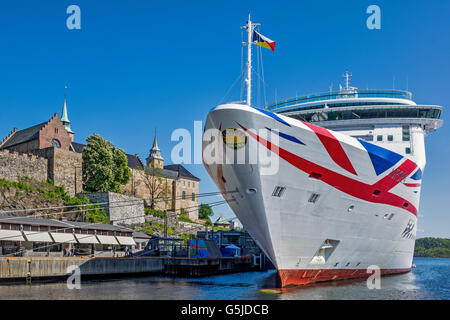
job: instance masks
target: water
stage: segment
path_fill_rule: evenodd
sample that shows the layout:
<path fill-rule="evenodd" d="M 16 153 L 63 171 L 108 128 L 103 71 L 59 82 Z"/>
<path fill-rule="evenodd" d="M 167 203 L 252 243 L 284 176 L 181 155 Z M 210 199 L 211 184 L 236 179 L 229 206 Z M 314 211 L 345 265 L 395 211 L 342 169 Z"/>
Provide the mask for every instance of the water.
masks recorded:
<path fill-rule="evenodd" d="M 405 274 L 382 277 L 380 290 L 371 290 L 367 289 L 365 280 L 354 280 L 323 283 L 300 288 L 298 287 L 285 289 L 279 294 L 259 292 L 263 289 L 271 289 L 275 287 L 276 275 L 275 271 L 243 273 L 197 278 L 172 278 L 161 276 L 157 276 L 96 281 L 82 281 L 80 290 L 71 290 L 67 289 L 66 283 L 35 283 L 30 286 L 24 285 L 0 285 L 0 299 L 138 299 L 230 299 L 346 299 L 385 299 L 389 300 L 404 299 L 450 299 L 450 259 L 432 258 L 415 258 L 414 263 L 418 266 L 409 273 Z"/>

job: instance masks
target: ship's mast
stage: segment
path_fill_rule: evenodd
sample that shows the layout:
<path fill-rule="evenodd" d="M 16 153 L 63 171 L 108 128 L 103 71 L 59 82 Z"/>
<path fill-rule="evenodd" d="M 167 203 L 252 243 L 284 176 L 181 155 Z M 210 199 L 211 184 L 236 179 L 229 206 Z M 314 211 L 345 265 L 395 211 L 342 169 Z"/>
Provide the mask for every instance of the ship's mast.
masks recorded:
<path fill-rule="evenodd" d="M 346 86 L 345 90 L 349 90 L 350 89 L 349 85 L 350 77 L 353 75 L 347 71 L 346 71 L 344 75 L 342 76 L 345 78 L 346 82 Z"/>
<path fill-rule="evenodd" d="M 247 24 L 247 31 L 248 35 L 247 44 L 248 48 L 247 53 L 247 77 L 246 81 L 247 91 L 247 101 L 246 101 L 248 106 L 251 106 L 251 85 L 252 55 L 252 42 L 253 26 L 251 21 L 250 12 L 249 14 L 249 18 Z"/>

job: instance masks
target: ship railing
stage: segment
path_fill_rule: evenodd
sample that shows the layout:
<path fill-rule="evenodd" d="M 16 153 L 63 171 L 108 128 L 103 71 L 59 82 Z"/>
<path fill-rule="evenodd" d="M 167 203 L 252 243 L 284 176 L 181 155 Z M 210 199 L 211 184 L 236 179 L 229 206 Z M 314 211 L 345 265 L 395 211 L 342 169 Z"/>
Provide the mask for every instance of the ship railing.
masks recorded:
<path fill-rule="evenodd" d="M 337 91 L 320 93 L 302 96 L 279 101 L 271 104 L 266 107 L 267 110 L 277 109 L 293 105 L 313 102 L 327 100 L 343 99 L 352 98 L 391 98 L 412 100 L 412 93 L 408 91 L 398 90 L 341 90 Z"/>

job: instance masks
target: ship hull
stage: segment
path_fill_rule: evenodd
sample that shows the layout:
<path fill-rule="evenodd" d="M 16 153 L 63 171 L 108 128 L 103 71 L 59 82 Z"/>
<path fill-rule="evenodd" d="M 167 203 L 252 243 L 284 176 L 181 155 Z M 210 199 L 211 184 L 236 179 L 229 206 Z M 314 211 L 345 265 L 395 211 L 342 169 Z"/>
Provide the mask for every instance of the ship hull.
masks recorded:
<path fill-rule="evenodd" d="M 375 164 L 373 154 L 378 152 L 354 138 L 262 110 L 246 106 L 229 104 L 217 107 L 209 113 L 206 123 L 203 146 L 205 167 L 232 209 L 245 228 L 278 270 L 281 286 L 306 284 L 316 282 L 367 277 L 374 273 L 370 271 L 377 267 L 384 274 L 409 272 L 412 263 L 420 192 L 420 184 L 410 182 L 410 176 L 420 168 L 412 161 L 403 157 L 382 173 L 377 172 L 374 166 L 386 163 L 379 159 Z M 210 151 L 213 139 L 217 144 L 214 163 L 206 154 Z M 224 138 L 230 132 L 235 132 L 236 140 L 230 140 Z M 208 130 L 219 132 L 214 140 Z"/>

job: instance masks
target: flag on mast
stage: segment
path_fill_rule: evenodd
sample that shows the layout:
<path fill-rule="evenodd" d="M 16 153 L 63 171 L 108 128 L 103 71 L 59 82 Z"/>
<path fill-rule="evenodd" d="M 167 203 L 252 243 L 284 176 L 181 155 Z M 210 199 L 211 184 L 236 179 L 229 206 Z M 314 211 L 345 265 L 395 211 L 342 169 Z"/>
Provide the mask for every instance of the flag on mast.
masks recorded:
<path fill-rule="evenodd" d="M 265 48 L 271 49 L 274 53 L 275 49 L 275 41 L 272 40 L 264 36 L 257 32 L 258 31 L 253 30 L 253 33 L 252 40 L 255 44 Z"/>

